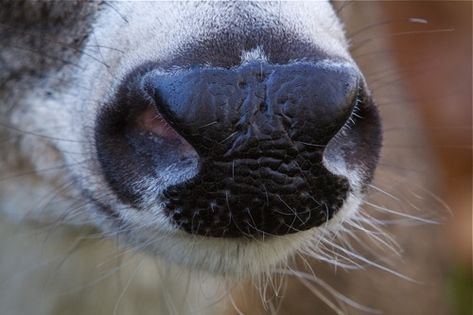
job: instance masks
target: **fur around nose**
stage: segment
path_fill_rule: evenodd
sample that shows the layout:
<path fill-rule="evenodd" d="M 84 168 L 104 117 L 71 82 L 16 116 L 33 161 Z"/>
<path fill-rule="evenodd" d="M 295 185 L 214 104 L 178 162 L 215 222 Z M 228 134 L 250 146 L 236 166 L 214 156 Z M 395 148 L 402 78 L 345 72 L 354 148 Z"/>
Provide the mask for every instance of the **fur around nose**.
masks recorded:
<path fill-rule="evenodd" d="M 358 76 L 356 71 L 350 67 L 320 63 L 299 62 L 286 65 L 273 65 L 262 63 L 246 64 L 236 68 L 198 67 L 173 73 L 150 72 L 143 78 L 142 85 L 144 89 L 154 100 L 159 111 L 174 128 L 203 156 L 216 153 L 227 154 L 238 151 L 243 152 L 257 142 L 271 141 L 283 134 L 296 141 L 309 141 L 321 146 L 327 144 L 347 121 L 355 105 L 358 88 Z"/>

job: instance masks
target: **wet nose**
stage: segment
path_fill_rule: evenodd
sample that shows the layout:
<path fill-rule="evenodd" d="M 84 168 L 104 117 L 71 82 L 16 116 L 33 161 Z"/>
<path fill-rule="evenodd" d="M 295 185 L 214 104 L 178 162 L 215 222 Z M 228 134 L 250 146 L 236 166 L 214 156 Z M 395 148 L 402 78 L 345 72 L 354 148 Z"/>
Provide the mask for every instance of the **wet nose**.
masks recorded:
<path fill-rule="evenodd" d="M 344 125 L 355 107 L 359 74 L 350 66 L 304 63 L 297 63 L 287 65 L 251 64 L 232 69 L 202 67 L 170 74 L 156 71 L 146 74 L 142 83 L 145 90 L 153 99 L 160 112 L 171 125 L 203 156 L 218 152 L 225 154 L 238 151 L 243 152 L 256 142 L 262 142 L 279 138 L 283 134 L 296 141 L 308 142 L 317 145 L 326 145 Z M 235 143 L 231 138 L 237 138 Z"/>
<path fill-rule="evenodd" d="M 184 183 L 168 188 L 164 193 L 167 214 L 178 226 L 191 233 L 212 236 L 238 237 L 244 235 L 258 235 L 264 233 L 276 235 L 292 233 L 320 225 L 331 217 L 342 205 L 349 188 L 346 179 L 333 174 L 326 169 L 322 161 L 324 148 L 347 123 L 356 105 L 360 77 L 353 67 L 336 64 L 299 62 L 285 65 L 248 64 L 235 68 L 198 67 L 171 73 L 153 70 L 142 77 L 141 87 L 156 106 L 163 117 L 199 154 L 199 171 L 197 175 Z"/>

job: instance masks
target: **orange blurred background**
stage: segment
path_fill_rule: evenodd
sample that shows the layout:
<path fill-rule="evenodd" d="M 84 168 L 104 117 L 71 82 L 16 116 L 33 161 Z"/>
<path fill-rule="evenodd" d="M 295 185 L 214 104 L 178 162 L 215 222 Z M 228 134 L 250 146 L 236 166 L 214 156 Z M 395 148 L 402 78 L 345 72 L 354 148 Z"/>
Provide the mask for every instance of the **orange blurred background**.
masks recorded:
<path fill-rule="evenodd" d="M 429 1 L 389 2 L 382 2 L 382 7 L 387 20 L 395 21 L 408 17 L 420 17 L 427 20 L 429 27 L 425 25 L 409 25 L 398 23 L 389 23 L 388 30 L 391 35 L 392 54 L 396 59 L 400 74 L 411 97 L 418 111 L 431 145 L 431 149 L 441 177 L 439 191 L 442 197 L 452 210 L 453 216 L 448 224 L 450 233 L 448 242 L 451 246 L 451 254 L 459 263 L 470 264 L 472 245 L 472 93 L 472 3 L 468 1 Z M 421 31 L 426 29 L 433 30 L 428 32 Z"/>
<path fill-rule="evenodd" d="M 450 303 L 455 314 L 472 314 L 472 199 L 472 1 L 382 1 L 381 6 L 386 20 L 393 21 L 404 20 L 408 17 L 425 19 L 428 24 L 394 23 L 386 24 L 393 56 L 398 67 L 401 78 L 420 117 L 424 133 L 428 136 L 430 147 L 440 180 L 436 191 L 452 211 L 452 215 L 445 224 L 444 250 L 450 265 Z"/>

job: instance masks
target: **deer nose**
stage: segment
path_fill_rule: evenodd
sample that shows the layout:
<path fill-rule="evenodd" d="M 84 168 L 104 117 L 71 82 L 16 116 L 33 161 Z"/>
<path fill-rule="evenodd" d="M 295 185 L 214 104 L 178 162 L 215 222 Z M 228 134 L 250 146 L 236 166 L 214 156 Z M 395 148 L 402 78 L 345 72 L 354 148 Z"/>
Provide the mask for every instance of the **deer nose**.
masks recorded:
<path fill-rule="evenodd" d="M 337 64 L 309 63 L 300 62 L 284 65 L 256 64 L 246 64 L 236 68 L 197 67 L 172 73 L 155 70 L 146 73 L 141 80 L 141 88 L 152 102 L 169 125 L 193 147 L 199 156 L 199 171 L 193 178 L 181 184 L 168 188 L 164 193 L 167 214 L 175 224 L 190 233 L 212 236 L 234 237 L 266 233 L 274 235 L 292 233 L 319 225 L 327 220 L 339 209 L 348 190 L 348 181 L 328 171 L 322 162 L 324 148 L 347 123 L 356 104 L 360 76 L 354 68 Z"/>
<path fill-rule="evenodd" d="M 284 135 L 293 140 L 322 145 L 326 145 L 346 123 L 355 106 L 360 76 L 353 67 L 300 62 L 286 65 L 250 64 L 230 69 L 207 67 L 201 67 L 174 73 L 151 72 L 144 76 L 142 83 L 143 88 L 153 100 L 159 111 L 170 125 L 192 145 L 202 157 L 217 154 L 243 153 L 255 143 L 269 141 Z"/>

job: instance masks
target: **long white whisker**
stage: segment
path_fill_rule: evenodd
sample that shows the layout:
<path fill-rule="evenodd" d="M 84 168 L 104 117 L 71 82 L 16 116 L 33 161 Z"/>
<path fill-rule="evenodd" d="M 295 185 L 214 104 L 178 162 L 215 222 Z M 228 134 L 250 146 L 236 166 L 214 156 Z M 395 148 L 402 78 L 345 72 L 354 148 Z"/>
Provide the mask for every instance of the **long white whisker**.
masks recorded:
<path fill-rule="evenodd" d="M 378 205 L 365 201 L 366 204 L 372 207 L 376 210 L 380 210 L 388 213 L 407 218 L 425 223 L 430 224 L 437 224 L 439 223 L 433 220 L 426 219 L 412 215 L 411 215 L 397 211 Z"/>
<path fill-rule="evenodd" d="M 354 308 L 358 309 L 362 311 L 377 314 L 383 313 L 381 311 L 373 308 L 368 307 L 364 305 L 360 304 L 344 295 L 336 290 L 327 283 L 321 279 L 304 272 L 296 271 L 291 271 L 283 270 L 279 271 L 286 274 L 295 276 L 300 279 L 302 278 L 310 281 L 315 283 L 324 289 L 328 292 L 333 296 L 344 303 Z"/>
<path fill-rule="evenodd" d="M 119 306 L 123 298 L 131 284 L 137 273 L 141 267 L 142 263 L 144 262 L 144 258 L 143 258 L 134 269 L 127 282 L 124 288 L 120 294 L 115 304 L 113 311 L 113 315 L 117 315 Z"/>
<path fill-rule="evenodd" d="M 405 275 L 390 269 L 386 267 L 375 262 L 369 260 L 362 256 L 352 252 L 336 244 L 329 241 L 326 241 L 329 243 L 335 248 L 347 254 L 348 255 L 360 260 L 372 266 L 389 273 L 397 276 L 408 281 L 420 284 L 420 282 L 409 277 Z"/>

